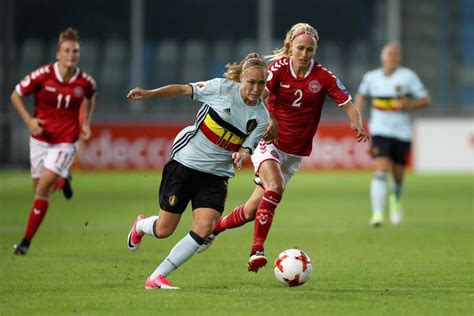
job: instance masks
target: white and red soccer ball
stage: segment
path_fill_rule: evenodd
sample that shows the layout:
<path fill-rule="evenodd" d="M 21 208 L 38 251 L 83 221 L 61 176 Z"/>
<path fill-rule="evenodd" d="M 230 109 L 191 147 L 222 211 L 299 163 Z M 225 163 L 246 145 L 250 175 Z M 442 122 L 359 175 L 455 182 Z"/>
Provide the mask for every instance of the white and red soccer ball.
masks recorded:
<path fill-rule="evenodd" d="M 298 286 L 303 284 L 308 281 L 312 274 L 312 265 L 311 260 L 307 254 L 303 251 L 299 249 L 287 249 L 279 254 L 274 264 L 274 272 L 277 279 L 284 284 L 290 287 Z"/>

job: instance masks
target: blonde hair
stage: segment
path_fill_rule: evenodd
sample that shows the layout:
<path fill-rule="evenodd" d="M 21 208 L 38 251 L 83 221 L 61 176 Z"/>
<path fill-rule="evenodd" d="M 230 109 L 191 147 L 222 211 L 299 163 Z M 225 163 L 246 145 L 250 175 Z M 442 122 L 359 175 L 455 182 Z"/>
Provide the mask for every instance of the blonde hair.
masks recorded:
<path fill-rule="evenodd" d="M 298 23 L 293 25 L 287 33 L 285 38 L 283 47 L 272 52 L 274 53 L 265 57 L 272 61 L 283 57 L 287 57 L 291 55 L 291 44 L 294 39 L 298 36 L 302 34 L 306 34 L 311 36 L 315 38 L 316 46 L 319 39 L 319 35 L 315 28 L 307 23 Z"/>
<path fill-rule="evenodd" d="M 240 82 L 240 78 L 243 73 L 248 70 L 252 68 L 262 68 L 266 76 L 267 70 L 267 66 L 263 59 L 256 53 L 250 53 L 238 64 L 235 63 L 226 65 L 227 70 L 224 74 L 225 78 L 233 81 Z"/>
<path fill-rule="evenodd" d="M 68 28 L 59 34 L 59 36 L 57 45 L 57 49 L 58 51 L 60 47 L 63 42 L 71 40 L 74 41 L 79 41 L 79 33 L 76 29 L 72 27 L 68 27 Z"/>

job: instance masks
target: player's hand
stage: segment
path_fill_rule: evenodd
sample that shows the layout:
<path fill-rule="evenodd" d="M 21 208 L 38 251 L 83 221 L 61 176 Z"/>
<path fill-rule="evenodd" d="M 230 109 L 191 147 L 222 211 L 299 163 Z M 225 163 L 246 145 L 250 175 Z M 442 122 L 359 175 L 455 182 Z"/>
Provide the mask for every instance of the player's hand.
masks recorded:
<path fill-rule="evenodd" d="M 402 111 L 406 110 L 410 108 L 410 100 L 406 97 L 401 97 L 397 99 L 396 103 L 396 107 L 398 111 Z"/>
<path fill-rule="evenodd" d="M 91 136 L 91 130 L 89 125 L 82 125 L 81 129 L 80 138 L 84 140 L 88 140 Z"/>
<path fill-rule="evenodd" d="M 278 124 L 275 120 L 271 118 L 269 121 L 267 126 L 262 137 L 265 142 L 270 142 L 278 137 Z"/>
<path fill-rule="evenodd" d="M 242 148 L 237 152 L 233 152 L 232 155 L 233 162 L 236 168 L 239 170 L 242 168 L 243 163 L 244 163 L 249 159 L 250 155 L 247 149 L 242 149 Z"/>
<path fill-rule="evenodd" d="M 370 138 L 368 133 L 365 129 L 360 121 L 356 121 L 358 122 L 351 122 L 351 127 L 354 132 L 356 132 L 357 143 L 358 142 L 365 142 L 369 140 Z"/>
<path fill-rule="evenodd" d="M 36 136 L 42 134 L 43 130 L 43 129 L 42 125 L 46 122 L 42 119 L 36 118 L 32 118 L 28 123 L 28 128 L 31 134 L 31 135 Z"/>
<path fill-rule="evenodd" d="M 145 100 L 149 98 L 151 96 L 149 91 L 141 88 L 140 87 L 136 87 L 136 88 L 130 90 L 128 94 L 127 93 L 127 98 L 134 101 L 137 100 Z"/>

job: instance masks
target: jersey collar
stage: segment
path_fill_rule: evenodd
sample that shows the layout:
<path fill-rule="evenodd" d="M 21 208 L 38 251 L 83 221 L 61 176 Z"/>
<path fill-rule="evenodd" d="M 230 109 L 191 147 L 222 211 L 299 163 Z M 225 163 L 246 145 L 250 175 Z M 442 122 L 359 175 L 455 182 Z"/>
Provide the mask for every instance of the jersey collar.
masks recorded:
<path fill-rule="evenodd" d="M 54 65 L 54 72 L 56 77 L 59 82 L 63 83 L 64 81 L 64 80 L 59 71 L 59 66 L 58 62 L 55 62 Z M 76 68 L 76 70 L 74 74 L 69 80 L 68 82 L 70 83 L 74 82 L 77 78 L 79 74 L 80 71 L 79 68 Z"/>
<path fill-rule="evenodd" d="M 289 62 L 290 71 L 292 75 L 295 79 L 299 79 L 298 78 L 293 68 L 292 63 L 292 57 L 291 55 Z M 311 61 L 307 71 L 303 78 L 306 78 L 310 73 L 311 72 L 314 65 L 314 59 L 311 59 Z"/>

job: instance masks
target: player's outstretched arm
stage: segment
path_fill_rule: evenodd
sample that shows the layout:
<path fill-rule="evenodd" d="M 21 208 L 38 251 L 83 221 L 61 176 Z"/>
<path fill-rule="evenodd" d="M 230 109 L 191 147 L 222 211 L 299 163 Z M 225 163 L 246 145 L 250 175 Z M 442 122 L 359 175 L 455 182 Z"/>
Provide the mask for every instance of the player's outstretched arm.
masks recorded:
<path fill-rule="evenodd" d="M 138 87 L 131 89 L 127 95 L 127 98 L 134 101 L 137 100 L 144 100 L 149 99 L 155 97 L 163 97 L 186 96 L 192 96 L 192 85 L 173 84 L 162 87 L 156 89 L 148 90 Z"/>
<path fill-rule="evenodd" d="M 358 142 L 365 141 L 369 140 L 369 136 L 367 132 L 363 126 L 361 116 L 359 112 L 353 104 L 352 102 L 347 102 L 343 107 L 344 110 L 348 116 L 350 120 L 351 128 L 355 133 L 356 131 L 356 137 Z"/>
<path fill-rule="evenodd" d="M 363 116 L 364 110 L 366 103 L 366 97 L 360 94 L 357 94 L 355 97 L 354 105 L 355 107 L 359 112 L 361 117 Z"/>

